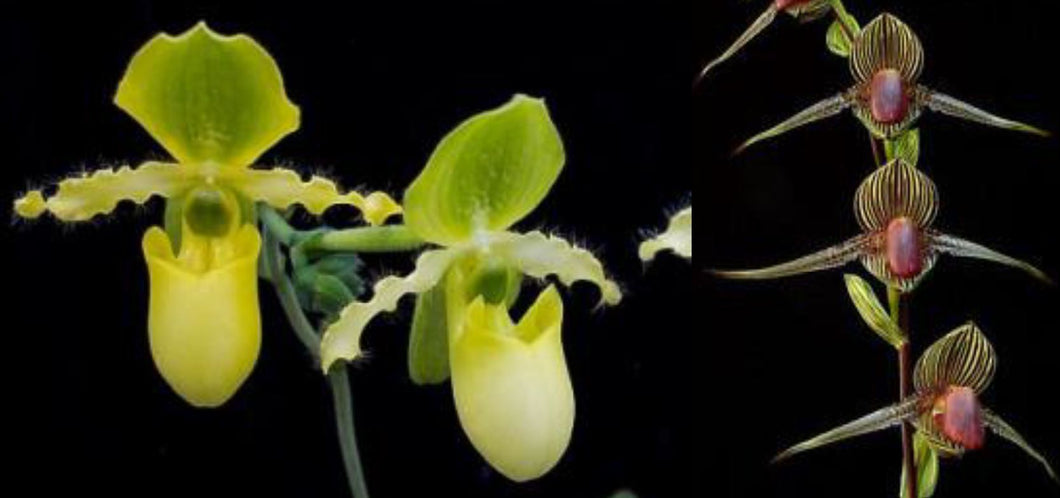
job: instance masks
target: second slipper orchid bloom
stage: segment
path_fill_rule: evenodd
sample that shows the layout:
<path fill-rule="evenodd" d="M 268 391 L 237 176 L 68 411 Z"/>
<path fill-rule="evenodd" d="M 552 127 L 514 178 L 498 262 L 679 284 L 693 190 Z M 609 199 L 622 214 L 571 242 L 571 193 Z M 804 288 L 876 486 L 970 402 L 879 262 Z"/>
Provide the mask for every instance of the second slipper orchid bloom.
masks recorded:
<path fill-rule="evenodd" d="M 321 345 L 322 366 L 326 371 L 333 362 L 360 358 L 362 331 L 377 314 L 395 310 L 402 295 L 418 295 L 409 346 L 410 376 L 419 384 L 441 383 L 451 376 L 455 404 L 462 427 L 473 445 L 493 467 L 512 480 L 523 481 L 541 476 L 556 464 L 569 444 L 574 417 L 574 399 L 561 342 L 562 300 L 550 285 L 515 324 L 508 311 L 517 298 L 523 276 L 541 279 L 553 274 L 565 285 L 584 279 L 601 289 L 601 303 L 616 304 L 622 296 L 618 286 L 606 277 L 600 262 L 590 253 L 558 237 L 536 231 L 520 234 L 509 229 L 534 209 L 546 197 L 566 160 L 561 140 L 542 100 L 518 96 L 502 107 L 473 116 L 450 132 L 435 149 L 424 169 L 404 193 L 405 223 L 417 236 L 440 247 L 420 254 L 413 272 L 404 277 L 388 276 L 375 284 L 370 301 L 350 303 L 326 330 Z"/>
<path fill-rule="evenodd" d="M 332 181 L 315 176 L 304 182 L 297 172 L 285 169 L 254 169 L 250 166 L 272 145 L 299 127 L 299 109 L 287 98 L 277 63 L 258 43 L 245 35 L 222 36 L 200 23 L 180 36 L 157 35 L 135 54 L 120 83 L 114 102 L 142 125 L 176 160 L 172 162 L 147 162 L 136 168 L 105 169 L 61 181 L 52 196 L 33 190 L 15 202 L 15 211 L 24 218 L 35 218 L 47 212 L 62 221 L 80 221 L 111 212 L 122 199 L 143 204 L 155 195 L 167 198 L 165 229 L 152 226 L 143 237 L 142 245 L 151 280 L 148 328 L 152 357 L 163 378 L 188 404 L 214 408 L 229 399 L 251 372 L 260 348 L 261 328 L 257 297 L 257 259 L 262 241 L 255 226 L 254 202 L 263 202 L 282 209 L 297 203 L 316 215 L 333 205 L 352 205 L 362 210 L 367 220 L 375 225 L 401 210 L 385 193 L 374 193 L 366 197 L 354 192 L 341 193 Z"/>

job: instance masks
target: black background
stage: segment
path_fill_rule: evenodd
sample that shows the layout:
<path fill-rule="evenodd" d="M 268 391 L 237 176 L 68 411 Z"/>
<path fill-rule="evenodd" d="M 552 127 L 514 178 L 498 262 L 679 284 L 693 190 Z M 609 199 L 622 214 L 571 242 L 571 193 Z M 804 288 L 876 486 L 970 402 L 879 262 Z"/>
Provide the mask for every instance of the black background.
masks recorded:
<path fill-rule="evenodd" d="M 545 97 L 567 146 L 568 165 L 548 198 L 520 227 L 554 229 L 594 248 L 628 292 L 621 306 L 594 313 L 595 291 L 581 284 L 566 292 L 565 344 L 578 404 L 574 438 L 561 464 L 539 481 L 516 486 L 491 470 L 468 443 L 457 422 L 448 385 L 422 389 L 406 379 L 405 350 L 412 303 L 370 327 L 364 340 L 373 357 L 351 375 L 361 450 L 373 497 L 422 495 L 602 497 L 627 486 L 644 496 L 895 496 L 900 458 L 897 431 L 867 437 L 770 466 L 768 459 L 784 446 L 893 401 L 897 382 L 893 355 L 856 317 L 836 271 L 772 282 L 721 282 L 700 272 L 707 267 L 747 267 L 785 260 L 845 239 L 856 231 L 849 201 L 872 161 L 864 131 L 848 113 L 729 157 L 730 150 L 749 135 L 850 84 L 846 63 L 823 50 L 824 21 L 802 26 L 785 17 L 693 93 L 689 85 L 699 65 L 718 54 L 765 5 L 705 0 L 699 5 L 548 2 L 426 5 L 349 2 L 340 7 L 311 3 L 122 2 L 73 6 L 29 5 L 4 14 L 2 42 L 5 178 L 7 198 L 80 169 L 160 157 L 164 151 L 110 101 L 129 56 L 157 31 L 181 32 L 203 18 L 217 31 L 250 33 L 278 59 L 291 99 L 302 108 L 303 126 L 260 160 L 329 173 L 346 185 L 400 191 L 414 178 L 439 138 L 459 121 L 521 92 Z M 176 495 L 347 496 L 326 389 L 282 317 L 269 287 L 261 286 L 265 342 L 255 372 L 231 402 L 216 411 L 191 409 L 170 392 L 151 364 L 145 335 L 147 280 L 138 243 L 145 228 L 161 219 L 160 201 L 142 209 L 123 204 L 114 215 L 79 225 L 15 222 L 1 232 L 9 249 L 4 359 L 5 452 L 16 462 L 6 483 L 38 496 L 62 492 Z M 1055 410 L 1058 292 L 1010 269 L 944 258 L 915 295 L 912 310 L 915 350 L 969 318 L 979 322 L 1001 355 L 998 375 L 985 400 L 1055 462 L 1060 456 Z M 943 207 L 936 226 L 1030 261 L 1060 277 L 1053 193 L 1060 187 L 1058 142 L 926 115 L 923 126 L 923 166 L 941 188 Z M 851 2 L 847 7 L 865 23 L 876 10 L 890 9 L 916 28 L 928 51 L 924 83 L 1001 114 L 1059 131 L 1054 20 L 1027 1 L 1018 10 L 998 1 Z M 1058 488 L 1019 450 L 991 438 L 984 450 L 944 464 L 937 496 L 1056 496 Z M 693 176 L 698 207 L 696 264 L 665 256 L 645 271 L 634 255 L 639 229 L 657 226 L 691 199 Z M 410 269 L 411 255 L 369 261 L 374 275 Z M 327 219 L 341 223 L 353 212 L 335 211 Z"/>
<path fill-rule="evenodd" d="M 472 114 L 503 104 L 517 91 L 545 97 L 567 148 L 567 166 L 549 197 L 519 228 L 547 227 L 595 249 L 628 292 L 621 307 L 593 312 L 598 293 L 582 283 L 567 291 L 564 340 L 578 405 L 573 443 L 556 469 L 538 481 L 516 486 L 488 467 L 468 442 L 457 421 L 449 385 L 423 388 L 409 382 L 405 365 L 411 298 L 397 314 L 375 321 L 363 340 L 372 357 L 351 374 L 361 451 L 372 496 L 608 496 L 618 488 L 632 488 L 643 496 L 672 495 L 710 482 L 691 472 L 700 466 L 693 404 L 710 382 L 687 362 L 689 340 L 701 334 L 689 262 L 665 255 L 646 272 L 635 255 L 640 229 L 665 226 L 667 215 L 691 201 L 693 172 L 688 162 L 690 82 L 696 63 L 683 19 L 673 7 L 544 4 L 508 5 L 498 2 L 418 4 L 347 2 L 341 7 L 310 3 L 125 2 L 26 6 L 3 19 L 4 123 L 14 125 L 4 139 L 5 198 L 79 170 L 160 157 L 165 151 L 110 101 L 130 55 L 158 31 L 181 33 L 202 18 L 221 33 L 247 32 L 278 60 L 291 98 L 302 110 L 302 127 L 261 158 L 261 164 L 288 163 L 305 172 L 329 172 L 344 184 L 400 192 L 413 179 L 442 135 Z M 125 203 L 113 215 L 74 226 L 50 222 L 14 222 L 4 233 L 12 250 L 5 315 L 19 325 L 4 325 L 5 411 L 14 416 L 5 450 L 16 462 L 8 486 L 26 486 L 35 497 L 66 492 L 113 495 L 348 497 L 333 426 L 329 392 L 285 321 L 269 286 L 261 286 L 264 345 L 254 374 L 230 402 L 218 410 L 192 409 L 169 391 L 151 363 L 146 335 L 147 281 L 139 243 L 145 228 L 161 221 L 161 201 L 142 209 Z M 412 255 L 369 260 L 370 276 L 411 270 Z M 327 218 L 348 224 L 353 212 L 338 209 Z"/>
<path fill-rule="evenodd" d="M 895 401 L 897 394 L 897 366 L 892 350 L 866 328 L 847 298 L 841 276 L 844 271 L 869 276 L 858 264 L 843 269 L 770 282 L 708 282 L 703 300 L 711 305 L 702 329 L 723 338 L 728 375 L 715 395 L 724 400 L 727 456 L 717 483 L 722 496 L 896 496 L 900 469 L 900 440 L 897 429 L 807 453 L 772 467 L 767 462 L 778 450 Z M 851 206 L 854 190 L 871 169 L 873 159 L 865 130 L 849 112 L 758 145 L 731 159 L 728 154 L 744 139 L 853 83 L 845 62 L 822 47 L 827 22 L 800 25 L 784 15 L 740 57 L 719 68 L 694 99 L 697 267 L 744 268 L 786 261 L 839 242 L 858 233 Z M 998 375 L 982 400 L 1016 427 L 1055 464 L 1060 462 L 1060 442 L 1055 405 L 1060 366 L 1055 357 L 1059 345 L 1058 287 L 1042 285 L 1021 272 L 988 263 L 943 257 L 911 299 L 911 325 L 915 355 L 939 336 L 972 318 L 993 342 L 999 356 Z M 923 1 L 847 1 L 847 7 L 863 24 L 885 10 L 906 21 L 921 37 L 927 60 L 921 83 L 1007 117 L 1060 131 L 1057 72 L 1044 61 L 1054 60 L 1059 37 L 1047 2 Z M 938 185 L 942 204 L 936 227 L 1032 262 L 1054 277 L 1060 275 L 1055 196 L 1060 183 L 1058 142 L 928 114 L 921 119 L 922 167 Z M 958 461 L 943 460 L 936 496 L 1056 496 L 1060 490 L 1034 461 L 1010 444 L 989 436 L 985 448 Z M 709 19 L 693 37 L 704 61 L 719 53 L 763 8 L 718 1 L 697 19 Z"/>

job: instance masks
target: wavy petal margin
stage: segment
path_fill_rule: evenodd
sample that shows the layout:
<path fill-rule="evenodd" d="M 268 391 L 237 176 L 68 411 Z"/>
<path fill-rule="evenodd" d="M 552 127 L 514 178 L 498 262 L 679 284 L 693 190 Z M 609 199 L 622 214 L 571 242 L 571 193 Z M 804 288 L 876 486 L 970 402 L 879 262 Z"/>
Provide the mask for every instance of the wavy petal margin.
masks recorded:
<path fill-rule="evenodd" d="M 639 258 L 645 262 L 651 261 L 658 252 L 665 250 L 671 250 L 676 254 L 687 259 L 692 257 L 692 208 L 690 207 L 677 212 L 670 220 L 667 228 L 664 232 L 642 242 L 638 249 Z"/>
<path fill-rule="evenodd" d="M 61 181 L 55 194 L 46 198 L 40 190 L 32 190 L 14 202 L 14 209 L 18 215 L 25 218 L 37 218 L 46 211 L 62 221 L 85 221 L 96 215 L 109 213 L 115 209 L 120 200 L 129 200 L 141 205 L 155 195 L 166 197 L 175 196 L 190 186 L 195 178 L 190 169 L 176 164 L 157 162 L 147 162 L 134 169 L 128 166 L 123 166 L 115 170 L 103 169 L 82 176 Z"/>
<path fill-rule="evenodd" d="M 281 167 L 268 170 L 245 169 L 231 172 L 225 181 L 254 201 L 262 201 L 276 208 L 283 209 L 295 204 L 302 204 L 311 214 L 320 214 L 330 207 L 336 205 L 350 205 L 359 209 L 368 223 L 372 225 L 382 224 L 388 217 L 402 213 L 402 207 L 388 195 L 382 192 L 374 192 L 365 197 L 354 191 L 340 193 L 335 183 L 328 179 L 313 175 L 308 181 L 304 181 L 297 172 Z"/>
<path fill-rule="evenodd" d="M 570 286 L 577 281 L 587 281 L 597 286 L 601 293 L 600 304 L 615 305 L 621 300 L 622 294 L 618 284 L 607 278 L 602 265 L 591 252 L 573 245 L 565 239 L 536 231 L 523 234 L 505 232 L 498 234 L 489 243 L 489 252 L 498 256 L 528 276 L 541 279 L 554 274 L 564 285 Z"/>
<path fill-rule="evenodd" d="M 326 329 L 321 344 L 321 362 L 323 370 L 327 372 L 331 364 L 340 359 L 353 360 L 361 356 L 360 338 L 367 324 L 379 313 L 395 311 L 400 298 L 408 294 L 421 294 L 433 288 L 441 281 L 452 262 L 465 252 L 464 248 L 451 248 L 427 251 L 418 256 L 413 272 L 404 277 L 390 276 L 382 279 L 374 285 L 372 298 L 366 302 L 353 302 L 342 311 L 338 319 Z"/>

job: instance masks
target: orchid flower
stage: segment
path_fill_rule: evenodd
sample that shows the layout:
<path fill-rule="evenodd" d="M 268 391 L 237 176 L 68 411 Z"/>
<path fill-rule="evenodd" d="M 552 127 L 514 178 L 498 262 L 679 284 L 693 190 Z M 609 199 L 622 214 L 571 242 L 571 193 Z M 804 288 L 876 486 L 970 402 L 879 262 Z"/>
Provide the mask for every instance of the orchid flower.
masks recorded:
<path fill-rule="evenodd" d="M 255 201 L 283 208 L 299 203 L 315 215 L 336 204 L 357 206 L 371 224 L 377 224 L 402 210 L 387 194 L 377 192 L 365 197 L 355 192 L 342 193 L 331 180 L 315 176 L 304 182 L 297 172 L 280 168 L 264 170 L 249 167 L 273 144 L 299 127 L 299 109 L 287 98 L 277 63 L 258 43 L 245 35 L 221 36 L 201 22 L 180 36 L 157 35 L 134 55 L 118 88 L 114 103 L 134 118 L 172 155 L 176 162 L 147 162 L 136 168 L 105 169 L 61 181 L 51 196 L 34 189 L 15 202 L 15 211 L 24 218 L 35 218 L 46 212 L 63 221 L 82 221 L 113 211 L 122 199 L 142 204 L 155 195 L 167 198 L 165 230 L 152 226 L 144 236 L 142 245 L 150 276 L 149 336 L 151 352 L 158 371 L 175 392 L 192 405 L 213 408 L 229 399 L 251 372 L 260 348 L 261 328 L 257 296 L 257 260 L 262 240 L 255 226 Z"/>
<path fill-rule="evenodd" d="M 689 207 L 681 210 L 672 216 L 665 231 L 643 241 L 639 246 L 638 253 L 641 260 L 645 262 L 651 261 L 658 252 L 669 250 L 682 257 L 688 259 L 692 258 L 692 208 Z"/>
<path fill-rule="evenodd" d="M 924 61 L 923 49 L 917 35 L 898 18 L 886 13 L 873 20 L 855 37 L 850 52 L 849 63 L 855 82 L 853 87 L 835 96 L 813 105 L 774 127 L 751 138 L 738 148 L 739 152 L 760 141 L 777 136 L 804 125 L 835 115 L 848 108 L 852 108 L 855 115 L 863 123 L 873 136 L 883 139 L 892 139 L 910 127 L 926 109 L 986 125 L 1045 136 L 1050 133 L 1031 126 L 996 116 L 966 103 L 918 84 Z"/>
<path fill-rule="evenodd" d="M 832 8 L 829 0 L 772 0 L 765 12 L 758 17 L 736 40 L 730 47 L 719 56 L 704 67 L 697 78 L 697 82 L 702 80 L 715 67 L 730 58 L 772 24 L 779 12 L 785 12 L 800 21 L 807 22 L 818 19 L 828 14 Z"/>
<path fill-rule="evenodd" d="M 509 229 L 542 202 L 560 173 L 566 154 L 543 101 L 518 95 L 507 104 L 468 119 L 442 139 L 424 169 L 404 193 L 405 223 L 417 236 L 440 247 L 420 254 L 410 275 L 385 277 L 375 284 L 370 301 L 350 303 L 326 329 L 321 345 L 322 367 L 325 371 L 337 360 L 353 360 L 363 355 L 360 342 L 363 330 L 378 313 L 395 310 L 402 295 L 417 294 L 409 348 L 410 377 L 419 384 L 441 383 L 451 376 L 454 399 L 460 421 L 472 444 L 493 467 L 512 480 L 523 481 L 541 476 L 556 464 L 569 443 L 574 417 L 574 399 L 561 344 L 562 301 L 554 288 L 549 286 L 516 324 L 508 312 L 518 295 L 523 276 L 542 278 L 554 274 L 566 286 L 583 279 L 600 287 L 602 303 L 615 304 L 622 298 L 618 285 L 606 277 L 599 261 L 589 252 L 555 236 L 536 231 L 520 234 Z"/>
<path fill-rule="evenodd" d="M 986 429 L 1018 446 L 1043 465 L 1049 476 L 1057 481 L 1057 476 L 1045 458 L 1031 446 L 1021 435 L 999 416 L 982 405 L 979 398 L 992 381 L 996 366 L 996 357 L 993 347 L 975 323 L 969 322 L 944 336 L 927 349 L 917 362 L 913 373 L 915 393 L 897 404 L 879 410 L 798 444 L 780 453 L 773 461 L 778 461 L 808 450 L 909 422 L 915 427 L 918 437 L 941 456 L 959 456 L 967 451 L 979 449 L 984 445 Z"/>
<path fill-rule="evenodd" d="M 792 261 L 761 269 L 734 271 L 715 271 L 720 277 L 736 279 L 771 279 L 838 267 L 858 259 L 866 269 L 886 285 L 904 292 L 910 292 L 934 265 L 940 254 L 980 259 L 1018 268 L 1043 281 L 1051 282 L 1047 276 L 1032 265 L 997 252 L 976 243 L 937 231 L 931 227 L 938 211 L 939 200 L 937 188 L 928 176 L 901 158 L 896 158 L 869 175 L 857 189 L 854 202 L 855 214 L 862 233 L 842 243 Z"/>

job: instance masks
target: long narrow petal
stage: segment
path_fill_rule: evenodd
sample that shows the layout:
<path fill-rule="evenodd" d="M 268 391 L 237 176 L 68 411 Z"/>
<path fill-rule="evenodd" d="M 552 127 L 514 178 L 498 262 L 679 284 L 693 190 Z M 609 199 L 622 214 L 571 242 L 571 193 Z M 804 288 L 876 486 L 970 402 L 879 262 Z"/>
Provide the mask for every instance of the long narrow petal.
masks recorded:
<path fill-rule="evenodd" d="M 997 360 L 995 352 L 991 344 L 974 322 L 969 322 L 950 332 L 928 347 L 917 361 L 914 371 L 914 385 L 917 392 L 924 393 L 938 392 L 951 386 L 962 386 L 972 388 L 977 394 L 984 391 L 989 385 L 995 373 Z"/>
<path fill-rule="evenodd" d="M 1053 280 L 1042 271 L 1030 264 L 995 251 L 979 244 L 954 236 L 932 231 L 927 234 L 932 245 L 938 252 L 955 256 L 990 261 L 1023 270 L 1041 281 L 1052 284 Z"/>
<path fill-rule="evenodd" d="M 620 287 L 613 281 L 607 278 L 602 265 L 591 252 L 574 246 L 564 239 L 537 231 L 524 234 L 505 232 L 495 235 L 495 239 L 490 242 L 489 251 L 498 256 L 528 276 L 541 279 L 554 274 L 563 284 L 569 286 L 578 281 L 587 281 L 597 286 L 601 290 L 601 304 L 616 305 L 622 298 Z"/>
<path fill-rule="evenodd" d="M 922 102 L 933 111 L 990 126 L 1034 134 L 1045 137 L 1051 136 L 1050 132 L 1022 123 L 997 116 L 947 95 L 921 87 Z"/>
<path fill-rule="evenodd" d="M 775 20 L 778 10 L 775 3 L 771 2 L 767 10 L 756 19 L 735 41 L 728 49 L 715 59 L 705 66 L 698 76 L 695 83 L 696 84 L 703 80 L 712 69 L 731 57 L 758 35 Z"/>
<path fill-rule="evenodd" d="M 687 258 L 692 258 L 692 207 L 677 212 L 670 220 L 667 229 L 662 233 L 642 242 L 638 249 L 638 254 L 641 260 L 646 262 L 652 260 L 658 252 L 665 250 L 671 250 L 678 255 Z"/>
<path fill-rule="evenodd" d="M 30 191 L 15 202 L 15 212 L 24 218 L 35 218 L 47 211 L 60 220 L 69 221 L 80 221 L 87 220 L 98 214 L 105 214 L 115 209 L 119 201 L 129 200 L 141 205 L 154 195 L 169 197 L 176 195 L 190 186 L 195 178 L 192 169 L 169 163 L 147 162 L 135 169 L 128 166 L 121 167 L 116 170 L 104 169 L 76 178 L 71 178 L 61 181 L 55 194 L 47 198 L 38 190 Z"/>
<path fill-rule="evenodd" d="M 915 414 L 918 400 L 912 399 L 899 404 L 886 407 L 848 423 L 835 428 L 791 447 L 778 454 L 773 460 L 774 463 L 785 459 L 799 453 L 854 437 L 882 430 L 896 425 Z"/>
<path fill-rule="evenodd" d="M 748 270 L 709 270 L 714 274 L 723 278 L 749 280 L 771 279 L 790 276 L 833 268 L 841 266 L 857 259 L 871 243 L 871 238 L 866 235 L 861 235 L 845 242 L 794 260 L 765 268 Z"/>
<path fill-rule="evenodd" d="M 986 408 L 982 408 L 982 413 L 984 422 L 994 433 L 1018 446 L 1033 458 L 1042 464 L 1050 477 L 1055 481 L 1060 482 L 1055 472 L 1045 457 L 1037 451 L 1013 428 L 999 416 Z"/>
<path fill-rule="evenodd" d="M 442 279 L 450 265 L 463 251 L 459 249 L 442 249 L 423 252 L 417 260 L 414 271 L 405 277 L 390 276 L 382 279 L 373 286 L 373 297 L 367 302 L 353 302 L 342 311 L 338 319 L 327 328 L 324 334 L 321 345 L 322 368 L 326 372 L 331 364 L 338 359 L 354 360 L 361 355 L 360 338 L 365 327 L 378 314 L 395 310 L 400 298 L 408 294 L 420 294 L 433 288 Z"/>
<path fill-rule="evenodd" d="M 254 201 L 263 201 L 272 206 L 283 209 L 294 204 L 302 204 L 310 213 L 319 214 L 334 205 L 351 205 L 361 210 L 366 221 L 373 225 L 378 225 L 384 222 L 389 216 L 401 213 L 402 209 L 390 196 L 381 192 L 374 192 L 365 197 L 354 191 L 340 193 L 334 181 L 314 175 L 307 181 L 303 181 L 298 173 L 284 168 L 275 168 L 270 170 L 259 170 L 251 169 L 228 172 L 223 180 Z"/>
<path fill-rule="evenodd" d="M 845 92 L 837 95 L 813 105 L 770 129 L 756 135 L 745 142 L 734 153 L 738 154 L 755 143 L 777 136 L 807 124 L 833 116 L 848 108 L 853 101 Z"/>

